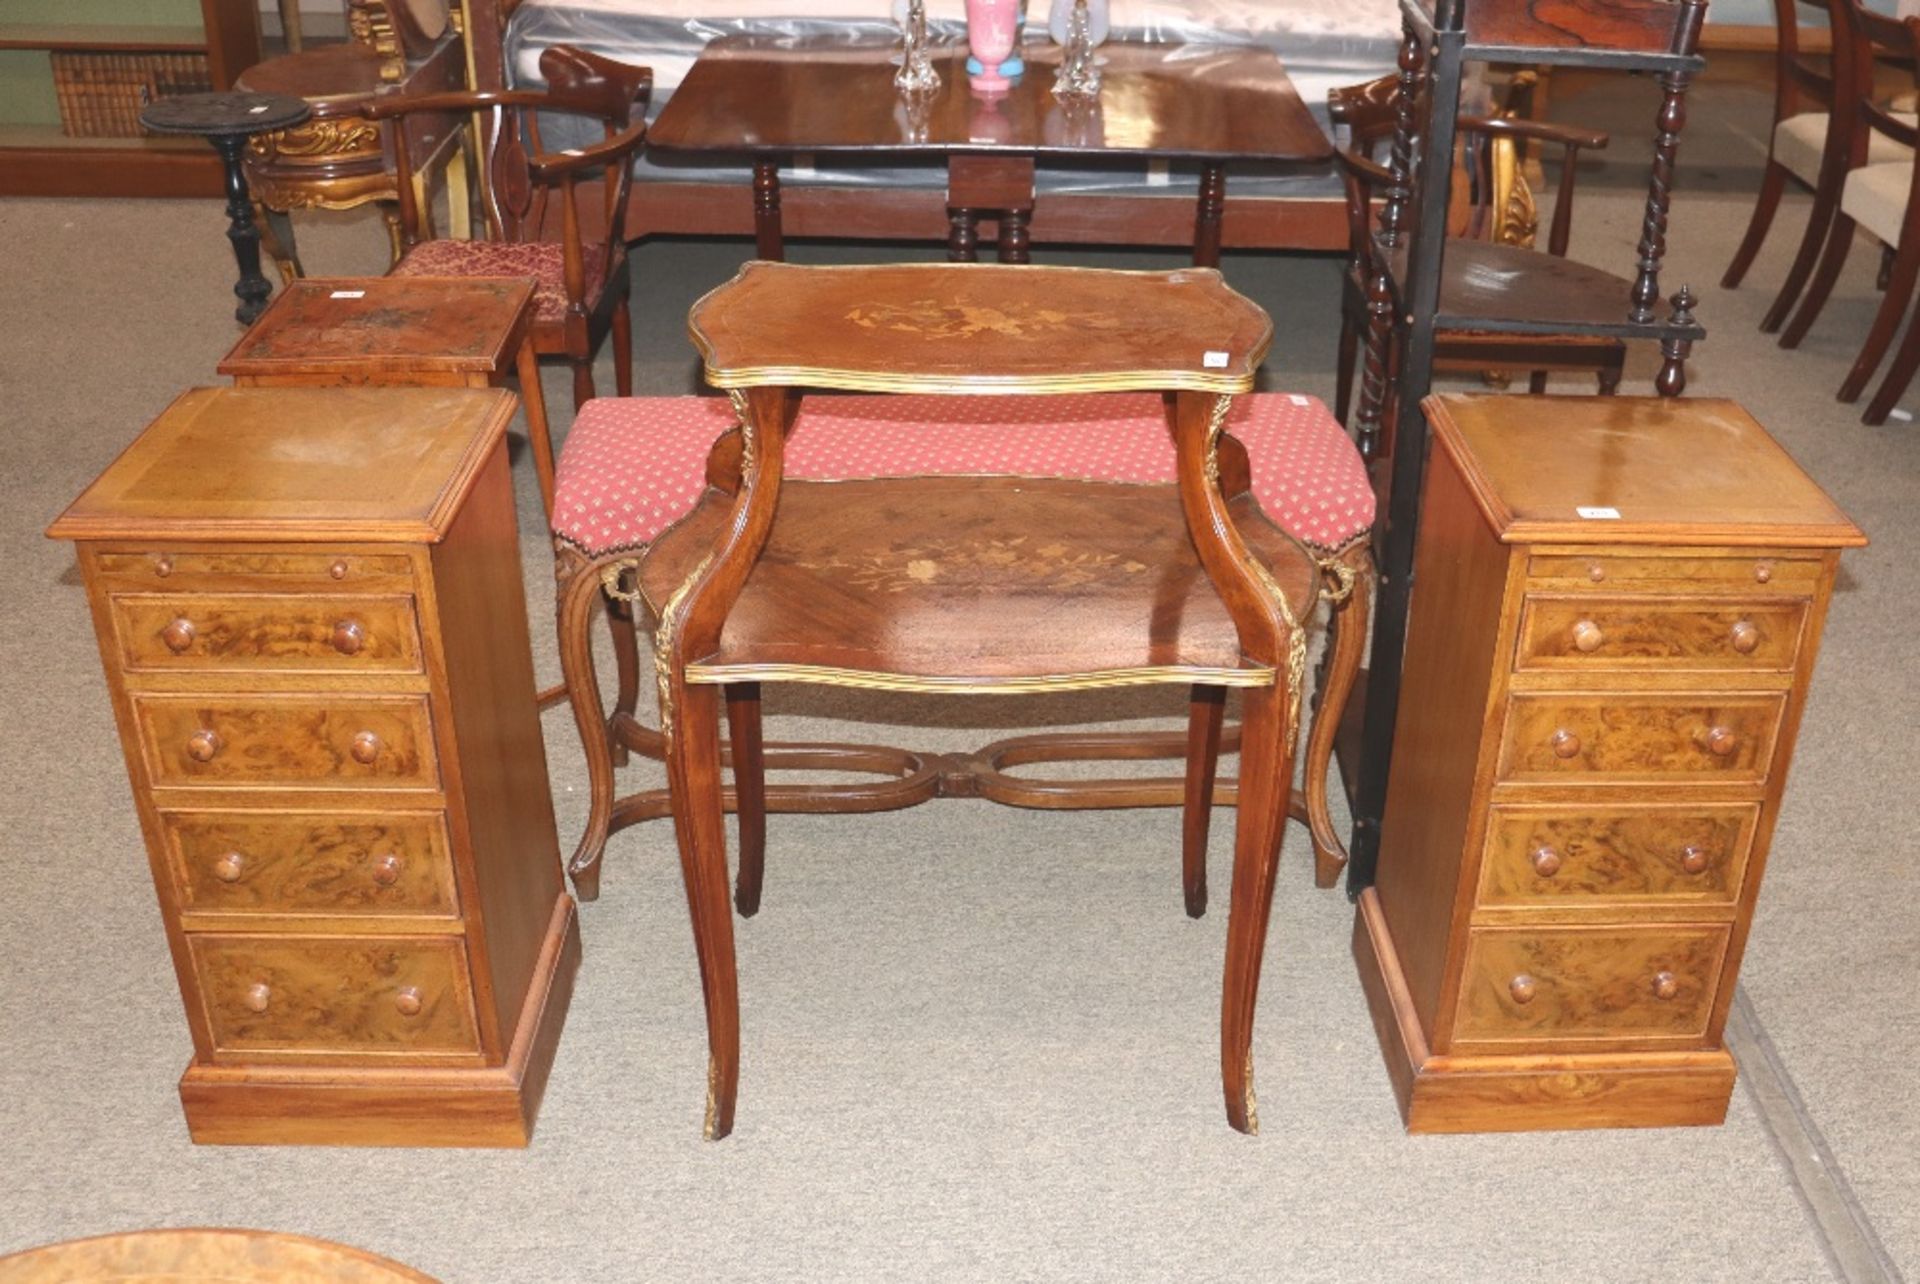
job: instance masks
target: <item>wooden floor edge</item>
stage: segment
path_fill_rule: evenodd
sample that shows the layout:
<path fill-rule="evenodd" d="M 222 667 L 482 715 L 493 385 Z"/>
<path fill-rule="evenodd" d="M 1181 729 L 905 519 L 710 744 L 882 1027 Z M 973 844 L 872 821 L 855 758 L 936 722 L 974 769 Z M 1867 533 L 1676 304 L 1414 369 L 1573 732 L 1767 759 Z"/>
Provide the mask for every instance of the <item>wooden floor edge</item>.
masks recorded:
<path fill-rule="evenodd" d="M 223 1066 L 189 1065 L 178 1083 L 192 1139 L 198 1144 L 465 1147 L 523 1147 L 528 1145 L 569 1004 L 581 956 L 576 907 L 571 897 L 561 893 L 505 1063 L 476 1069 L 435 1067 Z"/>
<path fill-rule="evenodd" d="M 1405 1124 L 1410 1133 L 1492 1132 L 1714 1125 L 1723 1123 L 1736 1076 L 1734 1060 L 1724 1049 L 1650 1053 L 1584 1053 L 1457 1057 L 1433 1056 L 1419 1025 L 1376 894 L 1367 888 L 1357 903 L 1353 948 L 1367 1002 Z"/>

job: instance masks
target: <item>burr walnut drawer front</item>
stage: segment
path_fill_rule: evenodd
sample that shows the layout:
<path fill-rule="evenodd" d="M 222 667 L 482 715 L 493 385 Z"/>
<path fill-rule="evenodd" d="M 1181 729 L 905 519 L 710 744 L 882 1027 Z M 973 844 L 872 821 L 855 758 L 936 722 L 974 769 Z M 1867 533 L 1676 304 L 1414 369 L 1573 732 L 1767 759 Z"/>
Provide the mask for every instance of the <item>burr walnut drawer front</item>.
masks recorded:
<path fill-rule="evenodd" d="M 1760 784 L 1766 777 L 1786 700 L 1784 693 L 1714 695 L 1682 693 L 1621 693 L 1590 695 L 1553 694 L 1512 696 L 1509 700 L 1497 775 L 1504 782 L 1596 783 L 1719 782 Z"/>
<path fill-rule="evenodd" d="M 94 571 L 116 591 L 131 589 L 171 592 L 204 591 L 365 592 L 405 590 L 413 583 L 413 562 L 401 553 L 357 553 L 308 548 L 267 547 L 255 549 L 100 551 L 92 553 Z"/>
<path fill-rule="evenodd" d="M 272 671 L 412 672 L 423 669 L 419 633 L 412 596 L 349 596 L 273 594 L 193 595 L 115 593 L 110 596 L 114 627 L 124 665 L 129 671 L 215 668 Z"/>
<path fill-rule="evenodd" d="M 1515 667 L 1519 669 L 1607 669 L 1786 671 L 1793 667 L 1808 609 L 1805 599 L 1710 602 L 1654 598 L 1529 595 L 1523 609 Z"/>
<path fill-rule="evenodd" d="M 1737 899 L 1759 815 L 1758 803 L 1722 805 L 1556 806 L 1494 805 L 1490 810 L 1477 901 L 1481 906 L 1525 906 L 1604 911 L 1621 903 L 1658 901 L 1731 908 Z"/>
<path fill-rule="evenodd" d="M 1556 552 L 1531 554 L 1527 563 L 1530 581 L 1552 583 L 1555 587 L 1587 590 L 1620 587 L 1646 589 L 1662 583 L 1709 592 L 1755 591 L 1811 594 L 1821 579 L 1825 563 L 1817 557 L 1778 557 L 1761 554 L 1718 557 L 1689 554 L 1672 555 Z"/>
<path fill-rule="evenodd" d="M 1481 928 L 1470 932 L 1453 1035 L 1453 1051 L 1467 1044 L 1518 1042 L 1542 1046 L 1603 1041 L 1698 1041 L 1706 1032 L 1731 931 L 1730 927 L 1685 925 L 1643 929 Z"/>
<path fill-rule="evenodd" d="M 159 815 L 182 912 L 456 916 L 458 905 L 445 820 L 440 812 L 357 813 L 213 811 L 164 811 Z"/>
<path fill-rule="evenodd" d="M 299 938 L 189 934 L 188 944 L 215 1051 L 235 1053 L 290 1053 L 469 1054 L 479 1049 L 463 943 L 458 937 L 394 940 Z"/>
<path fill-rule="evenodd" d="M 132 703 L 151 778 L 157 786 L 246 786 L 394 788 L 432 788 L 438 783 L 428 706 L 425 696 L 367 697 L 310 696 L 216 697 L 134 695 Z"/>

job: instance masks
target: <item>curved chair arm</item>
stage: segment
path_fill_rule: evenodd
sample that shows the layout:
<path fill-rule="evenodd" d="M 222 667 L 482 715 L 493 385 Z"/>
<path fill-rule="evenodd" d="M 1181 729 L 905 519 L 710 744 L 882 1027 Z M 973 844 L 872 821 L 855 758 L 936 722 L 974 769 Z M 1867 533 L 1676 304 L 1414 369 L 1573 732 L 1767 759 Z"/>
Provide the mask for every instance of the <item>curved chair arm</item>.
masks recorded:
<path fill-rule="evenodd" d="M 645 139 L 648 124 L 642 121 L 601 142 L 592 146 L 530 156 L 527 161 L 529 171 L 537 180 L 550 181 L 581 170 L 602 167 L 618 161 L 639 149 Z"/>
<path fill-rule="evenodd" d="M 1606 132 L 1513 117 L 1497 117 L 1493 118 L 1461 116 L 1458 121 L 1459 131 L 1529 139 L 1575 148 L 1605 149 L 1611 138 Z"/>

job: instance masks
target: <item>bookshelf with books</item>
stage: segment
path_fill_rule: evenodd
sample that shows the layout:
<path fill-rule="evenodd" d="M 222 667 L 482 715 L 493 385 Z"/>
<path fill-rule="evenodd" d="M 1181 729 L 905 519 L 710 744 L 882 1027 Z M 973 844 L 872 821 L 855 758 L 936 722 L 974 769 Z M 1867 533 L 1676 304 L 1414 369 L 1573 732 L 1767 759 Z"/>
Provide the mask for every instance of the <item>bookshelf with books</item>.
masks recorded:
<path fill-rule="evenodd" d="M 196 139 L 144 135 L 138 121 L 140 106 L 151 97 L 230 87 L 235 76 L 260 58 L 260 18 L 254 0 L 10 0 L 0 11 L 0 195 L 211 196 L 222 191 L 221 165 L 212 151 Z"/>

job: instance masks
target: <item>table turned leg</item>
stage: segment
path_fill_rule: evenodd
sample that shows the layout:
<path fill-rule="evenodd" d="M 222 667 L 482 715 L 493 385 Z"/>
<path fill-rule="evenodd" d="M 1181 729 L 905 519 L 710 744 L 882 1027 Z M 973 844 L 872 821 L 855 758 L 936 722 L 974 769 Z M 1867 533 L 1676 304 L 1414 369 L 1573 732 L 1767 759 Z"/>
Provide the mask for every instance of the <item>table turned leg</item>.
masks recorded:
<path fill-rule="evenodd" d="M 1218 268 L 1220 262 L 1226 179 L 1225 164 L 1218 162 L 1205 162 L 1201 169 L 1196 217 L 1193 261 L 1197 266 Z"/>
<path fill-rule="evenodd" d="M 978 235 L 977 230 L 977 212 L 969 208 L 951 208 L 949 212 L 950 230 L 948 246 L 949 260 L 955 262 L 973 262 L 977 260 Z"/>
<path fill-rule="evenodd" d="M 1003 212 L 999 223 L 998 246 L 998 257 L 1000 262 L 1010 264 L 1030 264 L 1030 250 L 1031 240 L 1029 228 L 1031 211 L 1023 209 L 1008 209 Z"/>
<path fill-rule="evenodd" d="M 756 253 L 761 260 L 784 261 L 784 245 L 778 165 L 777 160 L 763 159 L 755 162 L 753 183 Z"/>
<path fill-rule="evenodd" d="M 240 274 L 233 293 L 242 301 L 234 314 L 242 325 L 249 325 L 260 316 L 271 293 L 271 285 L 261 272 L 260 240 L 242 164 L 247 138 L 241 135 L 218 135 L 210 140 L 222 159 L 225 171 L 229 226 L 227 235 L 232 245 Z"/>

